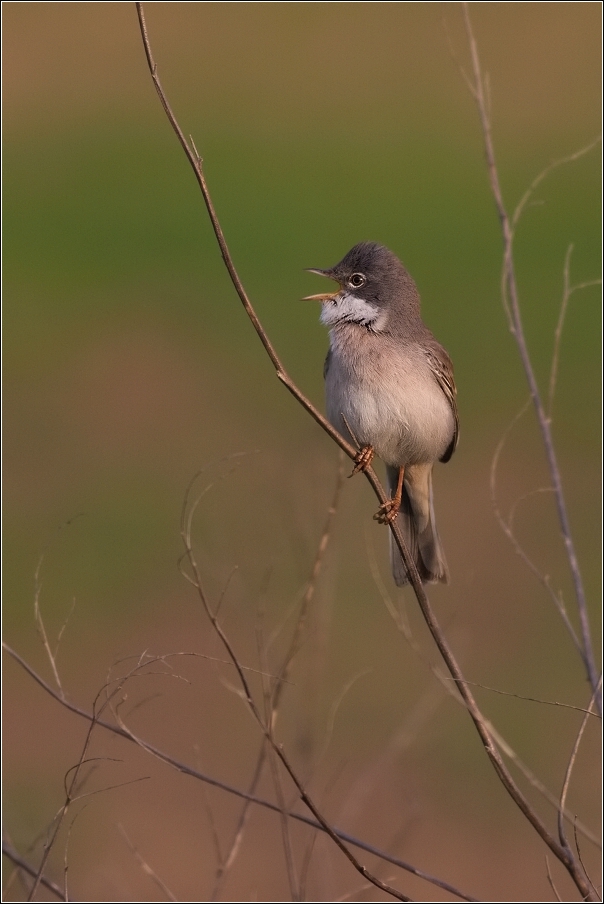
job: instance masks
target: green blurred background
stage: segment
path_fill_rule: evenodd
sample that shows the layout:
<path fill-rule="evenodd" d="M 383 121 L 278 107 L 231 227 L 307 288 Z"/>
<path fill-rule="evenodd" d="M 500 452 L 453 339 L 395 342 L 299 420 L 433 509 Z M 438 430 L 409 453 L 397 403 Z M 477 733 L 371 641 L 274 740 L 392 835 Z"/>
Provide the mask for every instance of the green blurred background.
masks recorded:
<path fill-rule="evenodd" d="M 310 572 L 335 482 L 338 452 L 278 382 L 226 276 L 194 178 L 158 103 L 145 62 L 133 3 L 6 3 L 4 12 L 4 636 L 48 676 L 33 617 L 34 573 L 43 550 L 41 607 L 53 639 L 76 601 L 59 649 L 59 664 L 70 696 L 88 707 L 115 660 L 148 649 L 220 653 L 178 568 L 180 511 L 187 483 L 200 468 L 208 490 L 196 520 L 197 551 L 209 592 L 216 599 L 236 565 L 223 606 L 225 623 L 247 661 L 257 663 L 255 628 L 262 607 L 269 634 L 289 613 Z M 297 300 L 318 288 L 304 268 L 331 266 L 358 240 L 380 240 L 399 254 L 419 286 L 425 319 L 454 359 L 459 396 L 462 441 L 451 464 L 435 469 L 436 510 L 453 580 L 429 593 L 469 679 L 518 694 L 586 706 L 589 695 L 580 662 L 546 592 L 528 573 L 495 523 L 488 478 L 494 449 L 528 393 L 500 300 L 501 239 L 487 180 L 477 113 L 459 67 L 470 69 L 460 5 L 452 3 L 151 3 L 146 16 L 160 75 L 183 130 L 196 141 L 231 253 L 256 309 L 291 376 L 322 407 L 322 364 L 328 340 L 315 307 Z M 373 556 L 389 589 L 386 536 L 370 519 L 376 502 L 362 478 L 346 483 L 305 646 L 281 728 L 283 742 L 313 774 L 313 788 L 335 822 L 488 900 L 550 900 L 542 845 L 502 794 L 463 712 L 445 699 L 424 663 L 404 645 L 384 607 L 369 564 Z M 511 209 L 545 165 L 588 144 L 600 130 L 600 3 L 470 3 L 482 64 L 489 75 L 494 137 L 506 201 Z M 152 774 L 152 781 L 95 797 L 72 832 L 69 877 L 81 899 L 153 899 L 154 891 L 115 826 L 120 822 L 181 901 L 210 894 L 213 856 L 201 792 L 123 749 L 128 777 Z M 543 181 L 517 230 L 517 272 L 527 337 L 541 387 L 546 390 L 568 246 L 573 242 L 572 283 L 596 279 L 600 272 L 600 163 L 598 148 Z M 596 619 L 600 571 L 600 292 L 597 286 L 572 295 L 562 342 L 554 428 L 577 550 Z M 9 834 L 24 852 L 60 806 L 63 772 L 77 760 L 84 728 L 63 714 L 10 663 L 5 700 L 5 805 Z M 259 738 L 216 667 L 196 665 L 191 687 L 165 688 L 133 718 L 139 732 L 232 783 L 246 786 Z M 557 793 L 579 720 L 575 714 L 477 690 L 485 711 L 542 779 Z M 259 813 L 224 896 L 272 900 L 287 897 L 277 820 Z M 563 596 L 576 625 L 572 591 L 550 493 L 537 493 L 518 504 L 515 526 L 528 552 Z M 499 500 L 506 513 L 519 497 L 550 484 L 531 411 L 512 432 L 500 462 Z M 309 897 L 328 900 L 357 888 L 356 877 L 323 841 L 309 876 Z M 599 810 L 592 769 L 597 759 L 595 735 L 587 738 L 571 793 L 572 810 L 593 826 Z M 218 794 L 211 800 L 225 847 L 238 809 Z M 437 660 L 409 593 L 399 594 L 425 656 Z M 354 676 L 357 680 L 340 708 L 329 751 L 319 760 L 331 706 Z M 441 892 L 398 875 L 404 893 L 442 901 Z M 102 787 L 125 780 L 116 768 L 91 780 Z M 561 873 L 555 875 L 563 894 L 573 894 Z M 551 824 L 553 809 L 537 804 Z"/>

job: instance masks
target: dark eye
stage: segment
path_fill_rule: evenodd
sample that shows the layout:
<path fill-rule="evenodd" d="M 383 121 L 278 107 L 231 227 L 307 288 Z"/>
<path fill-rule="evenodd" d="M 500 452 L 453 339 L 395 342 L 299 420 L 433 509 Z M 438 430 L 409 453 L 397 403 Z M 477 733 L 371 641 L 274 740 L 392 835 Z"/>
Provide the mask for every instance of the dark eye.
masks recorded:
<path fill-rule="evenodd" d="M 355 273 L 350 276 L 349 285 L 354 288 L 359 288 L 365 285 L 367 280 L 365 276 L 361 273 Z"/>

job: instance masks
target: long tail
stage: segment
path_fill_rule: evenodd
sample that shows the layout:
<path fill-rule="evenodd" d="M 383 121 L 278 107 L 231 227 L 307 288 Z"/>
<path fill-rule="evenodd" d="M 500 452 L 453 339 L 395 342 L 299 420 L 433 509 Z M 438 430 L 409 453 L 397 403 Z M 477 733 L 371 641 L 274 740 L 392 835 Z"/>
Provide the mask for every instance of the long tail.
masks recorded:
<path fill-rule="evenodd" d="M 413 465 L 407 467 L 405 471 L 401 506 L 397 521 L 408 549 L 423 583 L 448 583 L 448 570 L 436 528 L 434 515 L 432 487 L 432 465 Z M 390 553 L 393 577 L 398 587 L 408 583 L 409 579 L 402 557 L 390 531 Z M 398 469 L 388 466 L 387 471 L 388 488 L 391 495 L 396 491 Z"/>

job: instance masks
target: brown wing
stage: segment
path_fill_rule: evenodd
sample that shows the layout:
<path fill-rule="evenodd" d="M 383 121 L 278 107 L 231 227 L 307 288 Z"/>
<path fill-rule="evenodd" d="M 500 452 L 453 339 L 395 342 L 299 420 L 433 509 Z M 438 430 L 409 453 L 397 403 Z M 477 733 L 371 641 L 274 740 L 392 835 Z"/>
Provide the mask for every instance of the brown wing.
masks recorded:
<path fill-rule="evenodd" d="M 459 419 L 456 398 L 457 392 L 453 372 L 453 366 L 449 356 L 442 346 L 435 342 L 426 349 L 429 365 L 439 385 L 450 404 L 454 418 L 454 432 L 450 443 L 440 461 L 448 462 L 456 448 L 459 436 Z"/>

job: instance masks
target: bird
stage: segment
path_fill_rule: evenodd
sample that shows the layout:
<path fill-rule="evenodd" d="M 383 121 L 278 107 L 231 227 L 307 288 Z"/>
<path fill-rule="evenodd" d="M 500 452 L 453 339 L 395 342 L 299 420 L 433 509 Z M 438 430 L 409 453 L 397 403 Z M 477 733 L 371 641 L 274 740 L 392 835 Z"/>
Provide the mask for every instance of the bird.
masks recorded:
<path fill-rule="evenodd" d="M 389 498 L 373 518 L 388 525 L 396 519 L 408 550 L 423 583 L 448 583 L 449 573 L 435 523 L 431 472 L 436 461 L 449 462 L 459 438 L 459 423 L 453 367 L 450 356 L 422 321 L 418 288 L 399 258 L 385 246 L 374 242 L 362 242 L 354 246 L 337 265 L 327 269 L 309 268 L 308 272 L 330 278 L 340 286 L 335 292 L 307 296 L 305 300 L 321 301 L 320 322 L 329 329 L 329 348 L 324 367 L 327 418 L 340 434 L 354 443 L 358 450 L 352 475 L 368 468 L 375 455 L 385 463 Z M 409 583 L 409 576 L 390 530 L 390 555 L 393 578 L 398 587 Z"/>

